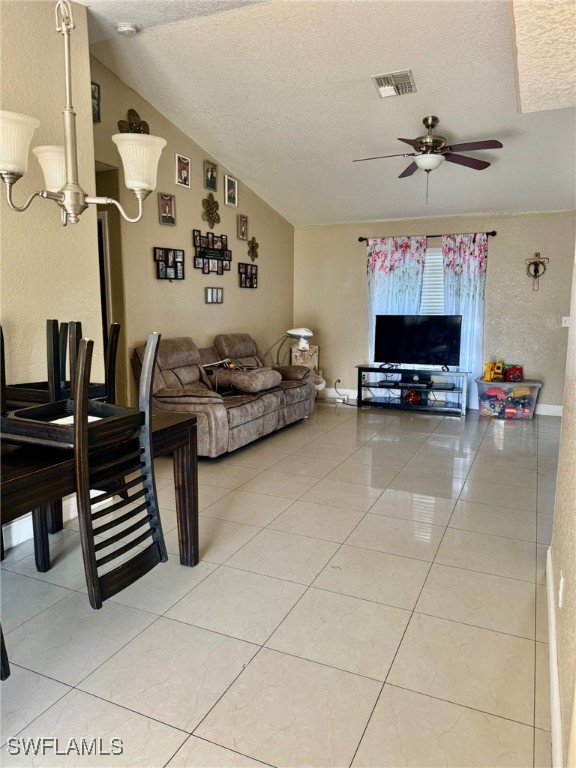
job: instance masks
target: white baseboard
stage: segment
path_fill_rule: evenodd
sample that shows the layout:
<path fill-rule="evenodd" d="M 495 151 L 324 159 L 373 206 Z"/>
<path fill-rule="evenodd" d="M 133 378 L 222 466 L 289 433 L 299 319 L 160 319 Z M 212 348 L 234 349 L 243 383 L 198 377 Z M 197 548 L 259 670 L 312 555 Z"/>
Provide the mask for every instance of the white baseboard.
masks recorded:
<path fill-rule="evenodd" d="M 338 388 L 338 393 L 335 388 L 329 388 L 327 387 L 318 393 L 318 399 L 336 400 L 341 399 L 342 395 L 348 396 L 348 403 L 356 405 L 357 391 L 349 389 L 342 389 Z"/>
<path fill-rule="evenodd" d="M 555 597 L 556 593 L 552 560 L 551 547 L 547 550 L 546 571 L 548 624 L 549 659 L 550 677 L 550 708 L 552 752 L 552 768 L 563 768 L 563 753 L 562 730 L 559 685 L 556 630 L 555 605 Z"/>
<path fill-rule="evenodd" d="M 7 550 L 23 542 L 33 538 L 33 533 L 31 513 L 28 514 L 2 526 L 5 550 Z M 63 499 L 63 520 L 66 522 L 78 516 L 77 513 L 75 496 L 71 496 Z"/>
<path fill-rule="evenodd" d="M 558 405 L 538 404 L 536 405 L 535 414 L 537 415 L 541 415 L 562 417 L 563 413 L 563 406 Z"/>
<path fill-rule="evenodd" d="M 331 400 L 331 401 L 340 399 L 342 395 L 348 395 L 348 403 L 356 405 L 357 395 L 357 390 L 339 388 L 338 392 L 333 388 L 326 388 L 318 393 L 317 398 L 322 399 Z M 536 415 L 563 417 L 563 407 L 559 405 L 537 404 L 535 411 Z"/>

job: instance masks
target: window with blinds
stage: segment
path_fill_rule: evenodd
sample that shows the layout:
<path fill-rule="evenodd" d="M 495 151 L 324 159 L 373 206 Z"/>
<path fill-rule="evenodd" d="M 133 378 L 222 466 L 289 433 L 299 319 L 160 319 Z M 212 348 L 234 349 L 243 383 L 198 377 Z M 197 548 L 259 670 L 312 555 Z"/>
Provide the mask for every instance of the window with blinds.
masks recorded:
<path fill-rule="evenodd" d="M 421 295 L 421 301 L 419 314 L 425 315 L 440 314 L 444 314 L 444 285 L 443 258 L 441 248 L 427 248 L 425 257 Z"/>

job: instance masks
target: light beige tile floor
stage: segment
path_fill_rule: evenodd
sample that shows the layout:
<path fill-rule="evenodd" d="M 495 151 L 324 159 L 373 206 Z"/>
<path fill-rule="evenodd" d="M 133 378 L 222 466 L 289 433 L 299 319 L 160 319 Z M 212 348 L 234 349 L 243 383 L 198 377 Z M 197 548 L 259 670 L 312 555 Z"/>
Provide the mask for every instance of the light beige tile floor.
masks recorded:
<path fill-rule="evenodd" d="M 71 757 L 9 755 L 7 739 L 38 737 L 123 739 L 124 754 L 92 764 L 224 768 L 304 768 L 393 768 L 550 766 L 550 719 L 544 562 L 551 535 L 559 433 L 558 418 L 506 423 L 480 419 L 471 411 L 465 419 L 319 404 L 313 417 L 218 460 L 200 459 L 200 565 L 192 569 L 179 565 L 171 462 L 163 458 L 157 465 L 159 494 L 170 560 L 94 612 L 86 599 L 76 521 L 50 540 L 54 566 L 47 574 L 36 573 L 30 541 L 8 550 L 1 571 L 1 616 L 13 674 L 2 686 L 2 764 L 65 767 L 80 764 Z"/>

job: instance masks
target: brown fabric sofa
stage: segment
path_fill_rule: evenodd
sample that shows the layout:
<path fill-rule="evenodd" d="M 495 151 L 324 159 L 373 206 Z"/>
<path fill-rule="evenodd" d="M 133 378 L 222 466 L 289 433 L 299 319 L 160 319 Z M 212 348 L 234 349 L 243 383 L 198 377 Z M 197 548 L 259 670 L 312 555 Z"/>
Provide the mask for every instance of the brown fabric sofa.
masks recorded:
<path fill-rule="evenodd" d="M 246 333 L 217 335 L 213 347 L 198 349 L 190 337 L 160 339 L 153 385 L 153 408 L 193 414 L 197 417 L 198 455 L 215 457 L 238 448 L 310 415 L 313 410 L 316 391 L 309 369 L 304 366 L 267 367 L 254 339 Z M 133 351 L 132 364 L 135 376 L 139 380 L 144 350 L 142 345 Z M 234 363 L 234 369 L 212 364 L 225 359 Z"/>

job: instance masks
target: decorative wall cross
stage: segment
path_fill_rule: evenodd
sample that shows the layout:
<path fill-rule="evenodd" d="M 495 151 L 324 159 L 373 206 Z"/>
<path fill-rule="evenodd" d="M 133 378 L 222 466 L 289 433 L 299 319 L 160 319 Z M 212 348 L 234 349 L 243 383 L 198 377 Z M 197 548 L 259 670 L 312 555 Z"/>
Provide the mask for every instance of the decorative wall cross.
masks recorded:
<path fill-rule="evenodd" d="M 527 265 L 526 272 L 533 280 L 533 291 L 539 291 L 539 278 L 545 273 L 549 258 L 542 258 L 540 252 L 536 252 L 533 258 L 524 260 Z"/>

